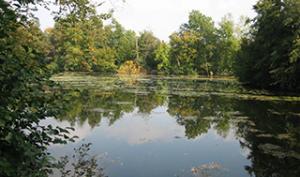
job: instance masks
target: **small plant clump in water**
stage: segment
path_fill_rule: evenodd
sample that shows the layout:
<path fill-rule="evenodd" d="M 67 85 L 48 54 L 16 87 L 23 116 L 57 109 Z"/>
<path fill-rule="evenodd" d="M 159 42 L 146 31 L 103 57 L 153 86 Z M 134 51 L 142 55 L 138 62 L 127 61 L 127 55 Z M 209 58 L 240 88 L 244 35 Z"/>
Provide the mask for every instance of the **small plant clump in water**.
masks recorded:
<path fill-rule="evenodd" d="M 199 177 L 208 177 L 215 176 L 213 175 L 221 170 L 225 170 L 224 169 L 221 164 L 220 164 L 216 162 L 212 162 L 210 163 L 205 164 L 198 166 L 200 167 L 195 167 L 191 168 L 191 171 L 194 176 Z"/>

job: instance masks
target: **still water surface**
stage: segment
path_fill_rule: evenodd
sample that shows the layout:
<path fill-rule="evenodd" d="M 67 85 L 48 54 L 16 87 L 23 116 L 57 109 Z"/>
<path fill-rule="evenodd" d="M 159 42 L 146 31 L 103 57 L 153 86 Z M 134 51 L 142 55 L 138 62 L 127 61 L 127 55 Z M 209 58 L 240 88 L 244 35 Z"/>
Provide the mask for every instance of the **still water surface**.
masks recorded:
<path fill-rule="evenodd" d="M 72 154 L 73 148 L 88 142 L 92 143 L 92 154 L 98 156 L 100 165 L 105 168 L 105 174 L 110 177 L 196 177 L 246 177 L 250 176 L 265 177 L 273 176 L 278 177 L 300 177 L 300 98 L 295 96 L 275 96 L 271 93 L 246 89 L 242 87 L 234 79 L 216 79 L 179 77 L 157 77 L 151 76 L 134 78 L 113 76 L 108 77 L 77 75 L 64 75 L 52 78 L 62 84 L 68 95 L 70 102 L 66 107 L 65 113 L 56 120 L 50 118 L 49 122 L 63 126 L 72 126 L 77 130 L 73 133 L 80 137 L 77 141 L 68 145 L 51 147 L 50 151 L 57 156 Z"/>

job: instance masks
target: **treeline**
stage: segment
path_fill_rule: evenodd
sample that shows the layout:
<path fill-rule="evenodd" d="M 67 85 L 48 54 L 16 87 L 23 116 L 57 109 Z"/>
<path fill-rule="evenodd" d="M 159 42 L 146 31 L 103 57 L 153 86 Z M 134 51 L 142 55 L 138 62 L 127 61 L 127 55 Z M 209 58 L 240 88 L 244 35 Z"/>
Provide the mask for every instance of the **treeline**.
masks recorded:
<path fill-rule="evenodd" d="M 205 16 L 198 11 L 193 11 L 190 15 L 188 23 L 182 25 L 179 31 L 170 36 L 170 44 L 158 39 L 149 31 L 145 31 L 138 34 L 132 31 L 124 29 L 116 20 L 112 19 L 111 25 L 103 25 L 103 18 L 94 13 L 88 14 L 84 17 L 74 17 L 70 14 L 57 20 L 54 27 L 46 30 L 46 35 L 49 40 L 49 44 L 51 48 L 50 58 L 54 61 L 51 62 L 51 69 L 60 72 L 67 71 L 106 72 L 116 72 L 127 61 L 133 61 L 138 65 L 142 67 L 149 73 L 180 74 L 201 74 L 210 75 L 214 73 L 219 75 L 224 74 L 231 75 L 233 72 L 233 60 L 239 48 L 239 40 L 235 34 L 235 27 L 233 22 L 229 16 L 224 18 L 217 29 L 214 24 L 211 18 Z M 75 5 L 74 14 L 80 14 L 81 9 Z"/>
<path fill-rule="evenodd" d="M 300 86 L 300 66 L 299 62 L 300 50 L 299 34 L 300 24 L 300 4 L 298 0 L 287 0 L 283 1 L 273 0 L 260 0 L 254 7 L 258 15 L 253 20 L 247 19 L 245 24 L 236 25 L 233 21 L 231 16 L 227 15 L 217 24 L 209 17 L 196 10 L 190 12 L 188 22 L 181 25 L 179 29 L 170 36 L 170 42 L 161 41 L 149 31 L 144 31 L 138 34 L 131 30 L 127 30 L 113 18 L 112 13 L 100 14 L 96 12 L 96 6 L 85 0 L 79 1 L 68 1 L 60 3 L 60 11 L 55 15 L 55 26 L 44 31 L 41 39 L 47 53 L 49 71 L 57 72 L 72 71 L 110 73 L 116 73 L 121 68 L 120 73 L 134 73 L 144 71 L 152 74 L 156 73 L 182 75 L 204 75 L 208 76 L 219 75 L 234 75 L 246 84 L 260 88 L 298 90 Z M 37 32 L 36 27 L 32 26 L 32 36 L 40 36 L 42 32 Z"/>
<path fill-rule="evenodd" d="M 34 37 L 37 47 L 45 56 L 48 69 L 54 73 L 69 71 L 78 72 L 121 73 L 135 73 L 144 71 L 151 74 L 196 75 L 214 76 L 223 75 L 234 75 L 246 84 L 262 88 L 299 90 L 300 71 L 299 67 L 300 45 L 299 40 L 300 19 L 299 1 L 295 0 L 278 1 L 274 0 L 260 0 L 255 7 L 258 16 L 244 24 L 235 24 L 231 16 L 227 15 L 217 24 L 209 17 L 195 10 L 190 13 L 187 22 L 181 25 L 177 31 L 171 34 L 168 42 L 159 40 L 151 31 L 144 31 L 138 34 L 131 30 L 126 29 L 114 19 L 112 13 L 100 14 L 96 12 L 97 5 L 93 5 L 87 0 L 63 1 L 59 5 L 60 10 L 55 15 L 55 24 L 53 28 L 48 28 L 43 32 L 39 30 L 36 22 L 32 22 L 26 30 Z"/>
<path fill-rule="evenodd" d="M 58 13 L 55 17 L 55 23 L 54 27 L 45 30 L 45 37 L 47 38 L 50 49 L 49 56 L 49 69 L 55 72 L 73 71 L 88 72 L 113 73 L 117 72 L 121 65 L 128 61 L 134 61 L 135 64 L 141 66 L 150 71 L 156 68 L 157 63 L 154 59 L 154 52 L 162 42 L 154 36 L 152 32 L 148 31 L 141 32 L 138 36 L 134 31 L 127 30 L 113 18 L 111 13 L 101 14 L 99 15 L 96 11 L 96 6 L 87 1 L 81 0 L 83 1 L 71 1 L 61 6 L 61 13 Z"/>
<path fill-rule="evenodd" d="M 199 75 L 233 75 L 233 62 L 240 45 L 240 42 L 237 28 L 229 14 L 225 16 L 219 24 L 215 25 L 212 19 L 202 14 L 198 11 L 192 11 L 189 16 L 189 21 L 181 26 L 179 30 L 171 35 L 169 43 L 162 41 L 153 35 L 152 31 L 144 31 L 138 34 L 131 30 L 127 30 L 113 18 L 111 13 L 103 14 L 99 15 L 96 11 L 96 6 L 87 1 L 69 1 L 60 5 L 60 10 L 55 16 L 55 24 L 53 28 L 46 29 L 43 35 L 42 43 L 47 51 L 48 64 L 48 68 L 54 72 L 65 72 L 63 71 L 85 72 L 115 73 L 123 65 L 129 65 L 133 63 L 143 68 L 148 73 Z M 36 29 L 32 29 L 32 35 L 37 35 Z"/>

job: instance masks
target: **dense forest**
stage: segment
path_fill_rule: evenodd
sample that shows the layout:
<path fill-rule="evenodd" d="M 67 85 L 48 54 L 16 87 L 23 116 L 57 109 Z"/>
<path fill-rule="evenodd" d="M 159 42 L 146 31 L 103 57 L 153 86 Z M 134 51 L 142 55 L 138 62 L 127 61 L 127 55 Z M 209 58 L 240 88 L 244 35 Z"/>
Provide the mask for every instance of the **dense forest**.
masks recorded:
<path fill-rule="evenodd" d="M 219 24 L 215 24 L 211 18 L 196 10 L 190 12 L 188 21 L 180 26 L 177 31 L 170 35 L 170 41 L 161 41 L 150 31 L 144 31 L 138 34 L 131 30 L 126 29 L 113 17 L 113 13 L 105 13 L 99 14 L 95 8 L 102 4 L 92 4 L 87 0 L 58 0 L 54 2 L 59 9 L 54 12 L 55 26 L 42 31 L 39 27 L 38 22 L 33 13 L 38 5 L 48 7 L 51 2 L 40 0 L 0 0 L 0 106 L 0 176 L 47 176 L 53 164 L 47 150 L 49 144 L 65 143 L 74 139 L 68 135 L 68 129 L 40 125 L 40 120 L 50 117 L 55 117 L 61 109 L 61 102 L 69 100 L 60 93 L 51 91 L 52 89 L 59 90 L 58 86 L 50 80 L 51 75 L 62 72 L 97 72 L 101 74 L 118 73 L 138 73 L 180 75 L 203 75 L 212 77 L 221 75 L 234 76 L 246 85 L 262 89 L 292 91 L 297 92 L 300 88 L 300 0 L 261 0 L 254 6 L 257 16 L 253 19 L 247 19 L 243 25 L 235 24 L 230 15 L 225 16 Z"/>

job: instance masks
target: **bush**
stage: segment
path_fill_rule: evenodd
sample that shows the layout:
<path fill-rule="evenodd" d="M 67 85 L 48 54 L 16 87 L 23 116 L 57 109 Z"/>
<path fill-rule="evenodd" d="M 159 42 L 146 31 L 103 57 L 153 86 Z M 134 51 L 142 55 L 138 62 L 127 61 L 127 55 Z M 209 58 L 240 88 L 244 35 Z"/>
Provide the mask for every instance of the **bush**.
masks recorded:
<path fill-rule="evenodd" d="M 123 63 L 120 67 L 117 72 L 119 73 L 117 74 L 124 75 L 137 75 L 145 73 L 145 69 L 140 66 L 137 62 L 130 60 L 128 62 L 127 60 L 124 64 Z"/>

